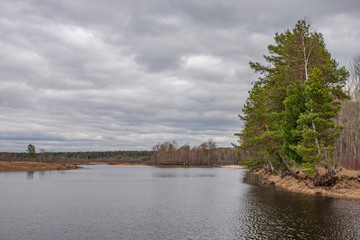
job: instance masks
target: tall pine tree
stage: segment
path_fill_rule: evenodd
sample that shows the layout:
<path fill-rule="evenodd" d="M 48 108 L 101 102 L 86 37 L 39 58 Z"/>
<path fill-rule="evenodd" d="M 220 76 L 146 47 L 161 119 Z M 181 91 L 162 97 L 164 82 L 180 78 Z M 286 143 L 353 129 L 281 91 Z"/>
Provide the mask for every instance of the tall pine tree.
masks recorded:
<path fill-rule="evenodd" d="M 339 102 L 335 102 L 333 97 L 320 69 L 314 67 L 311 77 L 305 82 L 304 93 L 306 110 L 298 116 L 298 131 L 301 136 L 301 140 L 297 145 L 293 145 L 292 148 L 295 149 L 298 154 L 302 156 L 304 168 L 309 172 L 316 172 L 316 166 L 320 164 L 324 164 L 330 177 L 333 179 L 333 174 L 331 170 L 332 158 L 332 154 L 335 149 L 333 146 L 336 140 L 340 135 L 342 127 L 340 126 L 336 126 L 333 119 L 341 107 Z"/>
<path fill-rule="evenodd" d="M 284 166 L 293 176 L 297 177 L 290 165 L 295 162 L 303 163 L 303 155 L 293 146 L 301 143 L 303 136 L 298 130 L 299 124 L 297 120 L 306 109 L 303 93 L 306 82 L 310 76 L 309 69 L 318 68 L 322 73 L 325 80 L 325 85 L 330 95 L 337 99 L 345 98 L 346 94 L 342 90 L 348 76 L 348 73 L 344 67 L 339 67 L 337 63 L 326 49 L 323 38 L 320 33 L 310 31 L 310 25 L 302 20 L 297 22 L 293 29 L 280 34 L 275 33 L 275 45 L 268 45 L 269 55 L 263 56 L 268 63 L 267 67 L 256 62 L 250 62 L 250 67 L 263 75 L 254 85 L 240 117 L 244 122 L 244 127 L 242 131 L 236 134 L 239 138 L 240 147 L 248 151 L 252 158 L 249 163 L 257 165 L 277 162 L 279 167 Z"/>

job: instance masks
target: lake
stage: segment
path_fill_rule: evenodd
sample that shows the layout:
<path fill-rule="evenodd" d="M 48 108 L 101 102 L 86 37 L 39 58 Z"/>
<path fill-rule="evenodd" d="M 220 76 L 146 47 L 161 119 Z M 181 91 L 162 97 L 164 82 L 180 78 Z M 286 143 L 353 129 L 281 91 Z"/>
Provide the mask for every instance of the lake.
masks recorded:
<path fill-rule="evenodd" d="M 215 168 L 160 168 L 144 166 L 124 166 L 88 165 L 76 170 L 61 171 L 0 173 L 0 240 L 25 239 L 50 240 L 77 239 L 228 239 L 360 239 L 360 201 L 335 199 L 287 192 L 271 187 L 258 185 L 256 175 L 241 169 Z"/>

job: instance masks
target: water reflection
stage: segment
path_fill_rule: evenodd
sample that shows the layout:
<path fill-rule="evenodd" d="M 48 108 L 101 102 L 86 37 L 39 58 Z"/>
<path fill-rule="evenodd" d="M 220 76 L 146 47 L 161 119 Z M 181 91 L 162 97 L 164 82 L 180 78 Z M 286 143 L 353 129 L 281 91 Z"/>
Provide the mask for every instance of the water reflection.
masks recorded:
<path fill-rule="evenodd" d="M 145 239 L 149 240 L 166 239 L 319 239 L 360 239 L 358 219 L 360 215 L 360 201 L 350 201 L 285 192 L 272 187 L 258 186 L 257 175 L 241 170 L 231 170 L 222 168 L 202 169 L 164 169 L 140 166 L 86 166 L 86 168 L 64 171 L 25 173 L 0 173 L 0 239 L 62 239 Z"/>
<path fill-rule="evenodd" d="M 51 174 L 55 171 L 35 171 L 37 172 L 32 171 L 28 171 L 27 173 L 26 171 L 26 177 L 28 180 L 41 179 L 46 179 L 47 176 L 51 176 Z M 56 171 L 58 175 L 59 174 L 63 174 L 63 171 Z M 17 174 L 22 174 L 20 175 L 24 174 L 22 172 L 18 172 Z"/>
<path fill-rule="evenodd" d="M 27 171 L 27 179 L 31 180 L 32 179 L 34 178 L 34 172 L 33 171 L 29 171 L 28 173 Z"/>
<path fill-rule="evenodd" d="M 311 195 L 287 192 L 279 189 L 273 186 L 258 186 L 250 189 L 245 200 L 249 203 L 246 209 L 250 228 L 247 229 L 250 236 L 263 236 L 272 239 L 279 239 L 285 237 L 291 239 L 360 239 L 360 228 L 357 222 L 360 215 L 360 201 L 355 201 L 334 199 L 316 195 Z M 249 172 L 245 175 L 244 182 L 254 185 L 257 185 L 257 176 Z"/>
<path fill-rule="evenodd" d="M 39 173 L 39 177 L 42 178 L 46 177 L 46 173 L 49 172 L 47 173 L 51 174 L 51 171 L 47 171 L 48 172 L 45 171 L 40 171 Z"/>

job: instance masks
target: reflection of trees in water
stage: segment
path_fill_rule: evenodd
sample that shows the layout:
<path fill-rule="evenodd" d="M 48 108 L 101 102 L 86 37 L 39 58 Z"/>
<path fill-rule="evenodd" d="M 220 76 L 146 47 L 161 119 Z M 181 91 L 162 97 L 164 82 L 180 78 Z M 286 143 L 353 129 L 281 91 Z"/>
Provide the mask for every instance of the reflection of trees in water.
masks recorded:
<path fill-rule="evenodd" d="M 33 179 L 34 176 L 34 172 L 32 171 L 28 171 L 27 174 L 27 179 Z"/>
<path fill-rule="evenodd" d="M 355 201 L 349 201 L 296 193 L 287 192 L 276 188 L 272 186 L 252 186 L 243 200 L 247 202 L 245 216 L 238 216 L 244 219 L 247 227 L 244 231 L 251 237 L 262 237 L 270 239 L 360 239 L 360 227 L 356 220 L 357 220 L 360 213 L 360 203 Z M 244 182 L 254 185 L 256 178 L 253 173 L 248 172 L 245 177 Z"/>

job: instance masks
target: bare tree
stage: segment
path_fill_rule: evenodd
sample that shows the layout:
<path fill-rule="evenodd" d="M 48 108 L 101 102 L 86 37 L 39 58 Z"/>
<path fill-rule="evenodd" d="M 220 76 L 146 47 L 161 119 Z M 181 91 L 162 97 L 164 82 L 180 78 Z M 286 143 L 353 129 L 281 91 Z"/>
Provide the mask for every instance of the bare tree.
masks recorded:
<path fill-rule="evenodd" d="M 335 146 L 336 148 L 334 155 L 337 164 L 339 164 L 345 167 L 350 167 L 359 170 L 360 168 L 360 101 L 346 100 L 342 102 L 342 107 L 337 117 L 336 122 L 344 127 L 341 135 L 337 141 Z"/>
<path fill-rule="evenodd" d="M 8 152 L 4 152 L 0 154 L 0 161 L 9 161 L 10 159 L 10 154 Z"/>
<path fill-rule="evenodd" d="M 351 74 L 346 87 L 348 89 L 346 89 L 349 93 L 352 100 L 356 101 L 360 101 L 360 55 L 356 57 L 355 57 L 350 64 L 350 74 Z"/>
<path fill-rule="evenodd" d="M 40 160 L 41 161 L 45 162 L 46 160 L 46 149 L 45 148 L 41 148 L 40 151 L 40 156 L 39 154 Z"/>
<path fill-rule="evenodd" d="M 213 139 L 209 139 L 207 142 L 203 142 L 200 146 L 196 146 L 192 148 L 187 144 L 180 147 L 178 145 L 175 141 L 169 142 L 160 143 L 154 146 L 151 156 L 151 163 L 155 164 L 176 165 L 206 165 L 229 164 L 238 163 L 238 158 L 236 154 L 236 149 L 232 148 L 217 148 L 216 143 Z"/>

